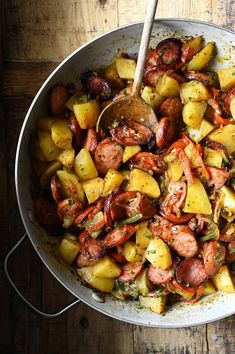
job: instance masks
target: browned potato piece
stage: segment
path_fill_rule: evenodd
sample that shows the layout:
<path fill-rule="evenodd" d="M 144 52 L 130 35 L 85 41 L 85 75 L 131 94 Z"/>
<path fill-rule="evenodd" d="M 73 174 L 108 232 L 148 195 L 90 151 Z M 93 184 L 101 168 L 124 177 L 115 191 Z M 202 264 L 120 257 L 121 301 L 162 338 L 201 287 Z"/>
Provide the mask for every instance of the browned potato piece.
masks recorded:
<path fill-rule="evenodd" d="M 209 42 L 204 48 L 191 59 L 187 65 L 187 70 L 190 71 L 198 71 L 203 69 L 209 62 L 214 56 L 215 52 L 215 43 L 213 42 Z"/>
<path fill-rule="evenodd" d="M 46 131 L 39 131 L 38 133 L 39 145 L 43 155 L 46 161 L 48 161 L 48 162 L 56 160 L 60 153 L 61 153 L 61 149 L 60 148 L 56 146 L 51 137 L 51 134 Z"/>

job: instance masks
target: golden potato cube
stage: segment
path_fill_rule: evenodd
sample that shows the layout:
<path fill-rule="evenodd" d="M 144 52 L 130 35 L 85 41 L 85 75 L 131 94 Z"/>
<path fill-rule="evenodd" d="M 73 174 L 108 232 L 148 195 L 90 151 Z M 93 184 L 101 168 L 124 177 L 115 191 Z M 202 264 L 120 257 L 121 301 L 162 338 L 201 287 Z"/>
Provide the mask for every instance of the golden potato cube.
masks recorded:
<path fill-rule="evenodd" d="M 94 266 L 93 269 L 93 273 L 96 277 L 107 278 L 118 278 L 120 275 L 122 270 L 120 266 L 111 258 L 108 256 L 106 255 L 100 259 Z"/>
<path fill-rule="evenodd" d="M 221 89 L 221 90 L 226 91 L 235 86 L 235 67 L 229 67 L 231 68 L 219 69 L 217 71 L 218 77 Z"/>
<path fill-rule="evenodd" d="M 57 146 L 62 149 L 72 149 L 72 132 L 68 126 L 68 125 L 66 120 L 58 120 L 52 124 L 51 129 L 51 133 L 52 139 L 56 145 Z"/>
<path fill-rule="evenodd" d="M 116 61 L 105 68 L 102 73 L 103 77 L 106 78 L 113 88 L 120 89 L 124 88 L 125 85 L 125 81 L 119 77 L 116 66 Z"/>
<path fill-rule="evenodd" d="M 85 148 L 84 148 L 80 150 L 75 159 L 74 166 L 75 173 L 76 173 L 80 180 L 84 181 L 87 180 L 92 179 L 98 176 L 98 173 L 92 158 L 89 151 Z"/>
<path fill-rule="evenodd" d="M 235 120 L 235 97 L 233 97 L 230 102 L 230 108 L 231 114 L 233 119 Z"/>
<path fill-rule="evenodd" d="M 183 169 L 181 164 L 179 160 L 178 159 L 174 159 L 176 160 L 168 164 L 168 166 L 167 172 L 169 179 L 171 179 L 173 181 L 177 181 L 182 177 L 183 173 Z"/>
<path fill-rule="evenodd" d="M 149 228 L 148 227 L 148 222 L 144 222 L 140 224 L 139 223 L 136 233 L 136 245 L 140 247 L 141 248 L 147 248 L 150 242 L 153 237 L 153 236 Z"/>
<path fill-rule="evenodd" d="M 194 177 L 194 182 L 192 185 L 188 185 L 187 188 L 187 193 L 185 203 L 183 210 L 186 213 L 207 214 L 212 214 L 212 210 L 210 201 L 208 196 L 203 185 L 200 180 Z"/>
<path fill-rule="evenodd" d="M 182 114 L 183 118 L 183 121 L 189 126 L 196 129 L 197 128 L 199 128 L 204 115 L 206 110 L 207 104 L 206 102 L 188 102 L 187 104 L 183 106 Z"/>
<path fill-rule="evenodd" d="M 116 59 L 116 69 L 118 74 L 121 79 L 126 79 L 130 80 L 130 79 L 134 80 L 135 73 L 136 67 L 136 61 L 132 59 L 129 59 L 120 57 Z"/>
<path fill-rule="evenodd" d="M 208 137 L 212 140 L 216 141 L 224 145 L 227 149 L 230 155 L 235 149 L 235 125 L 231 124 L 227 124 L 229 125 L 226 125 L 213 131 Z"/>
<path fill-rule="evenodd" d="M 205 164 L 211 166 L 221 168 L 222 164 L 223 156 L 223 154 L 219 151 L 214 150 L 207 147 L 205 147 L 204 150 L 204 160 Z"/>
<path fill-rule="evenodd" d="M 85 95 L 84 91 L 80 90 L 77 90 L 73 95 L 69 97 L 65 104 L 65 107 L 72 111 L 74 111 L 74 107 L 73 107 L 75 103 L 83 101 L 87 102 L 88 98 L 87 99 L 87 95 Z"/>
<path fill-rule="evenodd" d="M 192 299 L 194 295 L 194 292 L 185 291 L 178 288 L 175 288 L 175 293 L 179 294 L 179 295 L 188 300 Z"/>
<path fill-rule="evenodd" d="M 216 274 L 213 278 L 213 282 L 217 289 L 222 291 L 226 293 L 234 293 L 235 291 L 233 283 L 228 269 L 227 265 L 223 265 Z"/>
<path fill-rule="evenodd" d="M 158 198 L 160 195 L 160 191 L 158 183 L 151 175 L 144 171 L 137 169 L 133 169 L 130 173 L 129 180 L 127 188 L 128 191 L 134 191 L 142 193 L 154 198 Z"/>
<path fill-rule="evenodd" d="M 126 241 L 124 245 L 124 252 L 125 258 L 126 258 L 128 262 L 137 262 L 142 260 L 144 252 L 144 250 L 137 246 L 135 242 L 133 241 Z"/>
<path fill-rule="evenodd" d="M 166 296 L 153 297 L 149 297 L 140 295 L 139 297 L 140 305 L 145 308 L 149 308 L 152 311 L 159 314 L 163 312 L 165 309 L 166 300 Z"/>
<path fill-rule="evenodd" d="M 87 102 L 76 102 L 73 106 L 74 113 L 79 124 L 79 125 L 82 129 L 86 129 L 94 127 L 96 125 L 100 112 L 100 107 L 98 103 L 95 99 L 94 99 Z"/>
<path fill-rule="evenodd" d="M 61 241 L 59 247 L 59 253 L 64 262 L 70 265 L 72 264 L 80 251 L 81 247 L 81 245 L 77 240 L 67 236 L 65 236 Z"/>
<path fill-rule="evenodd" d="M 103 191 L 104 180 L 102 178 L 98 177 L 91 179 L 82 183 L 85 194 L 87 198 L 89 204 L 90 204 L 97 200 L 101 195 Z"/>
<path fill-rule="evenodd" d="M 67 198 L 72 197 L 79 199 L 82 202 L 84 202 L 84 191 L 82 185 L 79 181 L 77 176 L 73 173 L 67 170 L 60 170 L 56 172 L 56 173 L 60 183 L 60 188 L 62 195 L 63 198 Z"/>
<path fill-rule="evenodd" d="M 223 207 L 227 212 L 235 214 L 235 194 L 233 190 L 230 187 L 226 186 L 222 186 L 220 189 L 221 193 L 222 191 L 222 196 L 221 203 Z"/>
<path fill-rule="evenodd" d="M 195 102 L 206 101 L 210 98 L 210 94 L 206 86 L 201 82 L 194 80 L 187 82 L 180 85 L 180 96 L 183 103 L 184 104 L 185 104 L 191 101 Z"/>
<path fill-rule="evenodd" d="M 57 159 L 62 165 L 69 169 L 71 169 L 73 167 L 75 158 L 75 151 L 72 147 L 71 149 L 66 149 L 61 152 Z"/>
<path fill-rule="evenodd" d="M 214 128 L 214 126 L 206 120 L 204 119 L 203 118 L 199 128 L 195 129 L 188 126 L 186 130 L 191 140 L 195 142 L 196 143 L 198 143 L 210 133 Z"/>
<path fill-rule="evenodd" d="M 48 162 L 56 160 L 60 153 L 61 153 L 61 149 L 55 145 L 55 144 L 52 139 L 51 134 L 46 131 L 38 131 L 39 146 L 46 161 L 48 161 Z"/>
<path fill-rule="evenodd" d="M 138 293 L 142 295 L 147 295 L 152 288 L 152 285 L 148 278 L 147 271 L 147 269 L 144 269 L 137 277 L 135 280 L 135 284 L 137 288 Z"/>
<path fill-rule="evenodd" d="M 145 86 L 141 94 L 141 98 L 146 102 L 154 109 L 158 107 L 163 101 L 166 98 L 162 96 L 159 93 L 156 88 L 149 86 Z"/>
<path fill-rule="evenodd" d="M 193 38 L 192 38 L 185 42 L 182 46 L 182 50 L 183 50 L 187 47 L 189 47 L 191 50 L 193 55 L 197 54 L 201 49 L 203 42 L 204 41 L 203 36 L 198 36 Z"/>
<path fill-rule="evenodd" d="M 173 78 L 164 74 L 164 75 L 160 77 L 156 86 L 156 88 L 161 96 L 168 97 L 174 97 L 179 96 L 180 87 L 177 81 Z"/>
<path fill-rule="evenodd" d="M 123 153 L 123 163 L 124 163 L 139 152 L 141 151 L 141 146 L 139 145 L 135 145 L 133 146 L 125 146 Z"/>
<path fill-rule="evenodd" d="M 202 70 L 209 62 L 214 56 L 215 54 L 215 44 L 214 42 L 210 42 L 199 52 L 188 62 L 187 66 L 187 70 L 190 71 L 195 71 Z"/>
<path fill-rule="evenodd" d="M 55 117 L 41 117 L 37 119 L 36 124 L 36 129 L 39 131 L 48 131 L 46 132 L 51 133 L 51 128 L 53 124 L 54 123 L 59 119 Z"/>
<path fill-rule="evenodd" d="M 172 259 L 170 250 L 167 244 L 159 238 L 155 238 L 150 241 L 150 242 L 145 252 L 146 259 L 153 265 L 163 269 L 168 269 L 172 264 Z"/>
<path fill-rule="evenodd" d="M 40 186 L 42 190 L 46 189 L 50 184 L 50 181 L 52 177 L 56 172 L 57 171 L 62 167 L 60 162 L 56 161 L 54 161 L 47 165 L 47 166 L 43 173 L 41 174 L 40 179 Z"/>
<path fill-rule="evenodd" d="M 189 160 L 192 167 L 192 168 L 196 168 L 201 166 L 201 161 L 198 161 L 197 155 L 198 156 L 197 150 L 196 150 L 194 145 L 192 144 L 194 143 L 191 143 L 187 145 L 184 150 Z"/>
<path fill-rule="evenodd" d="M 216 292 L 216 290 L 211 280 L 208 280 L 204 285 L 203 297 L 204 296 L 210 295 Z"/>
<path fill-rule="evenodd" d="M 112 193 L 113 191 L 117 190 L 123 181 L 124 178 L 122 174 L 116 170 L 110 169 L 107 173 L 104 179 L 104 183 L 103 194 L 101 194 L 105 197 Z"/>
<path fill-rule="evenodd" d="M 77 270 L 77 272 L 81 279 L 86 283 L 92 287 L 103 292 L 105 292 L 110 293 L 113 289 L 115 281 L 113 278 L 109 278 L 97 277 L 93 274 L 94 268 L 94 266 L 90 266 L 88 267 L 84 267 L 80 269 Z"/>

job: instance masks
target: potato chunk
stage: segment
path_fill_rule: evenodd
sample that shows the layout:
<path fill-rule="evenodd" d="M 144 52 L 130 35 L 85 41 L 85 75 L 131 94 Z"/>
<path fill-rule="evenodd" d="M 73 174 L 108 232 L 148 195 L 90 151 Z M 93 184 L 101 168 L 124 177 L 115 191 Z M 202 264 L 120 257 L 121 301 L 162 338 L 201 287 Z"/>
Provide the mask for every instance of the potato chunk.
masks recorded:
<path fill-rule="evenodd" d="M 90 204 L 97 200 L 101 195 L 103 191 L 104 180 L 102 178 L 98 177 L 91 179 L 82 183 L 89 205 Z"/>
<path fill-rule="evenodd" d="M 152 288 L 152 285 L 148 278 L 147 273 L 147 269 L 144 269 L 137 277 L 135 280 L 135 284 L 137 288 L 138 293 L 142 295 L 147 295 Z"/>
<path fill-rule="evenodd" d="M 118 74 L 116 66 L 116 62 L 113 62 L 113 63 L 106 67 L 105 68 L 102 73 L 102 75 L 105 79 L 106 78 L 113 88 L 120 89 L 124 88 L 125 84 L 125 80 L 121 79 Z"/>
<path fill-rule="evenodd" d="M 203 297 L 204 296 L 210 295 L 216 292 L 216 290 L 211 280 L 208 280 L 204 285 Z"/>
<path fill-rule="evenodd" d="M 92 158 L 89 152 L 86 148 L 84 148 L 80 150 L 75 159 L 74 166 L 75 173 L 77 174 L 80 180 L 84 181 L 90 179 L 92 179 L 98 176 L 98 173 Z"/>
<path fill-rule="evenodd" d="M 147 308 L 154 312 L 159 314 L 163 312 L 165 309 L 166 300 L 166 296 L 152 297 L 144 296 L 140 295 L 139 298 L 140 304 L 142 307 Z"/>
<path fill-rule="evenodd" d="M 226 91 L 231 88 L 235 86 L 235 67 L 229 67 L 231 68 L 219 69 L 217 71 L 218 77 L 221 89 L 221 90 Z"/>
<path fill-rule="evenodd" d="M 230 108 L 231 114 L 233 119 L 235 120 L 235 98 L 234 96 L 231 100 L 230 104 Z"/>
<path fill-rule="evenodd" d="M 151 175 L 144 171 L 137 169 L 133 169 L 130 173 L 129 178 L 129 182 L 127 187 L 127 191 L 134 191 L 142 193 L 154 198 L 158 198 L 160 195 L 160 191 L 158 183 Z"/>
<path fill-rule="evenodd" d="M 223 154 L 219 151 L 214 150 L 207 147 L 205 147 L 204 150 L 204 160 L 205 164 L 211 166 L 221 168 L 222 164 L 223 156 Z"/>
<path fill-rule="evenodd" d="M 128 262 L 137 262 L 142 260 L 144 252 L 145 251 L 138 246 L 136 244 L 134 241 L 126 241 L 124 245 L 124 252 L 125 258 L 126 258 Z"/>
<path fill-rule="evenodd" d="M 197 157 L 197 152 L 193 143 L 189 143 L 185 148 L 184 150 L 189 160 L 192 167 L 192 168 L 196 168 L 201 166 L 201 162 Z"/>
<path fill-rule="evenodd" d="M 211 133 L 208 137 L 212 140 L 216 141 L 224 145 L 227 149 L 230 155 L 235 149 L 235 125 L 231 124 L 229 124 L 227 125 L 217 129 Z"/>
<path fill-rule="evenodd" d="M 107 173 L 104 179 L 104 181 L 103 196 L 105 197 L 112 193 L 114 191 L 120 186 L 123 181 L 124 178 L 122 174 L 116 170 L 110 169 Z"/>
<path fill-rule="evenodd" d="M 164 98 L 165 97 L 161 96 L 156 88 L 149 86 L 145 86 L 143 90 L 141 95 L 142 99 L 146 102 L 154 109 L 156 108 L 163 102 Z"/>
<path fill-rule="evenodd" d="M 185 104 L 191 101 L 196 102 L 203 101 L 207 101 L 210 97 L 209 91 L 208 90 L 206 86 L 201 82 L 194 80 L 192 80 L 192 81 L 184 83 L 180 86 L 180 96 L 183 103 L 184 104 Z"/>
<path fill-rule="evenodd" d="M 187 66 L 187 70 L 190 71 L 202 70 L 209 62 L 214 56 L 215 52 L 215 44 L 214 42 L 210 42 L 199 52 L 188 62 Z"/>
<path fill-rule="evenodd" d="M 116 59 L 116 67 L 118 74 L 121 79 L 126 79 L 130 80 L 131 79 L 133 80 L 135 75 L 136 65 L 136 61 L 132 59 L 122 58 L 121 57 Z"/>
<path fill-rule="evenodd" d="M 191 140 L 195 142 L 196 143 L 198 143 L 211 132 L 214 128 L 214 126 L 206 120 L 204 119 L 203 118 L 199 128 L 195 129 L 188 126 L 187 128 L 187 132 Z"/>
<path fill-rule="evenodd" d="M 68 126 L 67 121 L 65 120 L 58 120 L 52 124 L 51 129 L 51 133 L 52 139 L 56 145 L 57 146 L 60 148 L 65 149 L 71 149 L 72 147 L 72 133 Z"/>
<path fill-rule="evenodd" d="M 139 223 L 136 233 L 136 245 L 140 247 L 141 248 L 147 248 L 150 242 L 153 237 L 153 236 L 149 228 L 148 227 L 148 222 L 144 222 L 140 224 Z"/>
<path fill-rule="evenodd" d="M 76 237 L 71 237 L 71 236 L 68 232 L 63 238 L 60 243 L 59 248 L 59 253 L 64 262 L 70 265 L 72 264 L 80 251 L 81 247 L 81 244 L 77 241 Z"/>
<path fill-rule="evenodd" d="M 171 179 L 173 181 L 177 181 L 182 177 L 183 173 L 183 169 L 181 164 L 179 160 L 177 159 L 173 160 L 175 161 L 169 163 L 167 172 L 169 179 Z"/>
<path fill-rule="evenodd" d="M 80 277 L 84 282 L 88 284 L 92 287 L 98 290 L 109 293 L 113 290 L 114 284 L 114 279 L 110 278 L 98 277 L 93 274 L 94 268 L 94 266 L 90 266 L 88 267 L 84 267 L 80 269 L 77 270 L 77 272 Z"/>
<path fill-rule="evenodd" d="M 82 202 L 84 202 L 84 191 L 82 185 L 79 181 L 77 176 L 73 173 L 66 170 L 60 170 L 56 172 L 56 173 L 59 179 L 60 184 L 60 188 L 63 198 L 67 198 L 72 197 L 79 199 Z"/>
<path fill-rule="evenodd" d="M 61 152 L 57 159 L 62 165 L 69 169 L 71 169 L 73 167 L 75 158 L 75 151 L 72 147 L 71 149 L 66 149 Z"/>
<path fill-rule="evenodd" d="M 186 213 L 207 214 L 212 214 L 212 210 L 210 201 L 208 196 L 203 185 L 199 179 L 195 178 L 194 177 L 194 182 L 192 185 L 188 185 L 187 188 L 187 192 L 185 204 L 183 211 Z"/>
<path fill-rule="evenodd" d="M 193 128 L 199 128 L 204 115 L 206 110 L 207 104 L 206 102 L 189 102 L 185 105 L 184 106 L 182 112 L 183 120 L 187 125 Z"/>
<path fill-rule="evenodd" d="M 180 87 L 177 81 L 173 78 L 169 76 L 165 75 L 162 75 L 159 80 L 156 87 L 160 95 L 166 97 L 176 97 L 179 95 Z"/>
<path fill-rule="evenodd" d="M 227 186 L 222 186 L 220 189 L 220 190 L 222 193 L 222 198 L 221 203 L 223 207 L 228 213 L 231 213 L 235 214 L 235 194 L 233 190 Z"/>
<path fill-rule="evenodd" d="M 153 238 L 155 239 L 151 240 L 146 251 L 145 252 L 146 259 L 152 264 L 160 268 L 165 269 L 169 268 L 172 264 L 172 260 L 171 253 L 167 244 L 159 238 Z"/>
<path fill-rule="evenodd" d="M 198 36 L 193 38 L 192 38 L 185 42 L 182 46 L 182 50 L 183 50 L 187 47 L 189 47 L 192 52 L 193 55 L 197 54 L 201 49 L 203 42 L 204 41 L 203 36 Z"/>
<path fill-rule="evenodd" d="M 140 145 L 136 145 L 132 146 L 125 146 L 123 153 L 123 162 L 125 163 L 127 161 L 136 154 L 141 151 L 141 149 Z"/>
<path fill-rule="evenodd" d="M 50 133 L 51 133 L 51 128 L 53 124 L 54 123 L 59 119 L 55 117 L 39 117 L 36 122 L 36 129 L 39 131 L 46 131 Z"/>
<path fill-rule="evenodd" d="M 91 128 L 95 126 L 99 116 L 100 112 L 100 107 L 98 103 L 98 102 L 94 99 L 87 102 L 80 101 L 76 102 L 73 106 L 74 113 L 79 124 L 79 125 L 82 129 L 86 129 Z"/>
<path fill-rule="evenodd" d="M 223 265 L 219 270 L 215 276 L 213 278 L 213 282 L 218 290 L 220 290 L 226 293 L 234 293 L 235 291 L 233 283 L 228 269 L 227 265 Z"/>
<path fill-rule="evenodd" d="M 94 266 L 93 269 L 93 273 L 96 277 L 107 278 L 118 278 L 120 275 L 122 270 L 120 266 L 111 258 L 108 256 L 106 255 L 98 261 Z"/>
<path fill-rule="evenodd" d="M 40 177 L 40 186 L 42 190 L 44 190 L 50 185 L 50 181 L 52 177 L 56 172 L 57 171 L 62 167 L 60 162 L 56 161 L 54 161 L 49 164 L 48 164 L 46 168 L 43 172 Z"/>
<path fill-rule="evenodd" d="M 39 145 L 42 153 L 46 161 L 48 161 L 48 162 L 56 160 L 60 153 L 61 153 L 61 149 L 60 148 L 56 146 L 51 137 L 51 134 L 46 131 L 38 131 L 38 133 Z"/>

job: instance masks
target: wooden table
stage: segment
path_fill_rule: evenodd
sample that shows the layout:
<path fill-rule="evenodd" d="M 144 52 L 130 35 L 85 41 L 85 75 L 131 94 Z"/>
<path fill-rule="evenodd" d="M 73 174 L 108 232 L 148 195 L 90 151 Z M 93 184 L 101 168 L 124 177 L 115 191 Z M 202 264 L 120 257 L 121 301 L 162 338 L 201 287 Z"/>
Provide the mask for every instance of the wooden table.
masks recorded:
<path fill-rule="evenodd" d="M 24 232 L 16 201 L 14 181 L 14 161 L 17 138 L 26 112 L 35 94 L 48 75 L 62 59 L 83 43 L 110 29 L 143 19 L 146 0 L 5 0 L 0 5 L 3 15 L 0 20 L 0 35 L 3 52 L 1 50 L 0 65 L 3 69 L 2 82 L 2 96 L 4 113 L 1 106 L 0 117 L 0 180 L 1 260 L 7 251 L 19 238 Z M 87 354 L 172 353 L 180 354 L 203 353 L 235 353 L 235 316 L 211 324 L 185 329 L 174 330 L 160 329 L 150 329 L 127 324 L 111 319 L 82 304 L 75 307 L 57 319 L 45 320 L 31 313 L 23 306 L 6 285 L 1 272 L 0 343 L 0 354 L 72 353 Z M 71 300 L 71 296 L 57 283 L 43 266 L 28 241 L 18 252 L 11 267 L 11 271 L 18 286 L 33 303 L 49 311 L 54 310 Z M 193 0 L 189 1 L 177 0 L 159 0 L 157 17 L 178 17 L 205 20 L 235 30 L 235 0 Z"/>

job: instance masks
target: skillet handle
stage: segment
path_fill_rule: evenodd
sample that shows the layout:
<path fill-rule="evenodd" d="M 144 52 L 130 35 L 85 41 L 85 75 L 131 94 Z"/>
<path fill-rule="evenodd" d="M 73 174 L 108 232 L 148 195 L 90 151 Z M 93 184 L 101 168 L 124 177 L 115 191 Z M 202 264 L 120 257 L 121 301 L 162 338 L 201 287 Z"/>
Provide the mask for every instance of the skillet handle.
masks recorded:
<path fill-rule="evenodd" d="M 59 311 L 55 313 L 47 313 L 37 308 L 26 299 L 16 286 L 11 277 L 8 270 L 8 262 L 11 256 L 15 253 L 16 249 L 20 246 L 22 242 L 26 240 L 28 234 L 24 234 L 23 236 L 8 253 L 5 258 L 4 261 L 4 271 L 7 279 L 9 283 L 19 297 L 30 310 L 35 313 L 45 318 L 54 318 L 62 314 L 70 308 L 76 304 L 80 303 L 82 301 L 78 299 L 77 299 L 63 308 Z"/>

